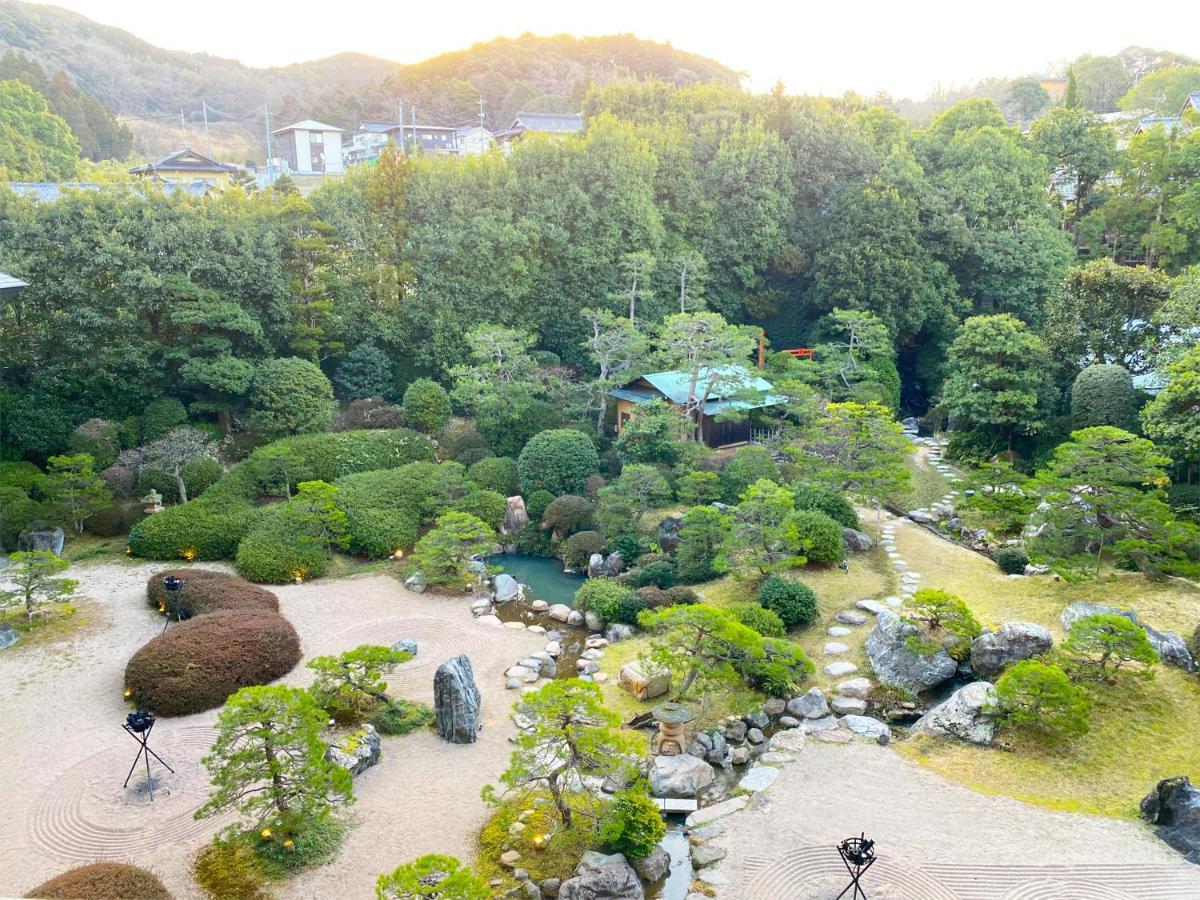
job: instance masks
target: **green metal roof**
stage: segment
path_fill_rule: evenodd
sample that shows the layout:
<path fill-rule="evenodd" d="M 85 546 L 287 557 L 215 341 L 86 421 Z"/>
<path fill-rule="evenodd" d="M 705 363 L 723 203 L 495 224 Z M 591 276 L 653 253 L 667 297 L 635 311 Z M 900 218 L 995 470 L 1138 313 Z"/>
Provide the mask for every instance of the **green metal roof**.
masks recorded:
<path fill-rule="evenodd" d="M 631 387 L 618 388 L 609 392 L 609 396 L 630 401 L 639 404 L 645 403 L 661 398 L 657 392 L 648 388 L 644 388 L 633 386 Z"/>
<path fill-rule="evenodd" d="M 704 368 L 700 370 L 696 391 L 697 396 L 703 396 L 707 391 L 709 382 L 714 380 L 727 382 L 729 390 L 725 390 L 726 386 L 719 384 L 713 394 L 713 399 L 720 399 L 724 392 L 735 392 L 739 390 L 751 390 L 766 394 L 772 390 L 773 386 L 763 379 L 754 375 L 743 366 L 728 366 L 714 369 Z M 685 404 L 688 398 L 690 378 L 688 372 L 672 371 L 646 374 L 642 377 L 675 404 Z"/>

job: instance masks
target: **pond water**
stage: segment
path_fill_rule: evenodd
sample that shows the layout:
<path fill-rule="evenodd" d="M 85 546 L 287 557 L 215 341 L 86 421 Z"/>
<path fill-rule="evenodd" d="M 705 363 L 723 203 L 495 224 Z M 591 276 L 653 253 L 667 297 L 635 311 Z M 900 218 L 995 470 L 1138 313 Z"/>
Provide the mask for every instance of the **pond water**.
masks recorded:
<path fill-rule="evenodd" d="M 667 876 L 661 881 L 650 887 L 647 892 L 648 900 L 684 900 L 688 893 L 695 874 L 691 863 L 689 843 L 683 827 L 683 816 L 667 816 L 667 833 L 659 844 L 667 851 L 670 858 L 670 867 Z"/>
<path fill-rule="evenodd" d="M 540 599 L 551 605 L 558 604 L 574 605 L 574 594 L 582 583 L 587 580 L 584 576 L 564 572 L 562 562 L 556 558 L 547 558 L 518 554 L 500 554 L 486 559 L 489 566 L 501 566 L 504 572 L 526 586 L 525 595 L 526 606 L 529 601 Z"/>

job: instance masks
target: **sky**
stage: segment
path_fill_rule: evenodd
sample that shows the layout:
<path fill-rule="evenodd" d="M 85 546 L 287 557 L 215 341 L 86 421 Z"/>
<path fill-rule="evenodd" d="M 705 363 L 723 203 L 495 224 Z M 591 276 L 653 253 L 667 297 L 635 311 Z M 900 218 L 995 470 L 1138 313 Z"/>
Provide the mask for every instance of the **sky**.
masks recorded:
<path fill-rule="evenodd" d="M 401 62 L 414 62 L 501 35 L 572 33 L 580 36 L 629 32 L 710 57 L 748 75 L 745 85 L 757 93 L 782 80 L 790 93 L 885 92 L 896 97 L 924 97 L 933 89 L 966 85 L 982 78 L 1037 74 L 1084 53 L 1111 54 L 1133 44 L 1200 56 L 1200 4 L 1192 0 L 1143 0 L 1132 7 L 1127 0 L 890 0 L 837 0 L 833 2 L 740 0 L 713 3 L 706 0 L 508 0 L 354 0 L 350 2 L 300 0 L 248 3 L 243 0 L 204 0 L 199 4 L 164 3 L 159 0 L 57 0 L 54 4 L 121 28 L 161 47 L 232 57 L 252 66 L 284 65 L 352 50 Z"/>

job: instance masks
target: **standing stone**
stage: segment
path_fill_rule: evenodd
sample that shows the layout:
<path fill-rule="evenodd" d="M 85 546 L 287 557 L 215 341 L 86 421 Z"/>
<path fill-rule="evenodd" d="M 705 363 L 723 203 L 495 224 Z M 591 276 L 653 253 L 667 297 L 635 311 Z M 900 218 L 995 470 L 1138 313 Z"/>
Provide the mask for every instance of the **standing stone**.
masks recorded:
<path fill-rule="evenodd" d="M 874 542 L 870 536 L 861 531 L 843 526 L 842 532 L 844 547 L 851 552 L 864 552 L 872 548 Z"/>
<path fill-rule="evenodd" d="M 1025 660 L 1049 651 L 1052 645 L 1052 636 L 1046 627 L 1032 623 L 1015 622 L 1002 625 L 998 631 L 979 635 L 972 643 L 970 654 L 971 667 L 984 679 L 994 679 L 1007 664 Z"/>
<path fill-rule="evenodd" d="M 674 553 L 679 543 L 679 535 L 682 524 L 682 517 L 667 517 L 660 522 L 656 533 L 656 542 L 664 553 Z"/>
<path fill-rule="evenodd" d="M 969 684 L 959 689 L 945 701 L 932 709 L 918 720 L 912 728 L 912 733 L 926 733 L 959 740 L 986 747 L 992 743 L 996 727 L 995 713 L 996 695 L 992 684 L 982 681 Z"/>
<path fill-rule="evenodd" d="M 1154 789 L 1141 801 L 1140 810 L 1142 817 L 1156 828 L 1157 835 L 1169 845 L 1182 854 L 1191 863 L 1200 864 L 1200 790 L 1193 786 L 1187 776 L 1177 776 L 1159 781 Z"/>
<path fill-rule="evenodd" d="M 523 497 L 519 496 L 507 497 L 505 518 L 501 529 L 502 533 L 507 535 L 516 533 L 523 529 L 528 523 L 528 515 Z"/>
<path fill-rule="evenodd" d="M 7 625 L 0 628 L 0 650 L 5 649 L 18 641 L 19 637 L 15 629 Z"/>
<path fill-rule="evenodd" d="M 435 706 L 439 735 L 449 742 L 462 744 L 476 742 L 479 726 L 481 695 L 474 681 L 472 667 L 466 655 L 460 655 L 441 664 L 436 671 L 434 682 Z"/>
<path fill-rule="evenodd" d="M 39 527 L 32 525 L 19 534 L 17 540 L 17 549 L 24 552 L 41 551 L 48 551 L 53 553 L 57 556 L 61 555 L 64 544 L 65 536 L 62 528 L 45 526 Z"/>
<path fill-rule="evenodd" d="M 593 851 L 586 851 L 577 867 L 573 877 L 562 882 L 557 896 L 562 900 L 643 900 L 645 895 L 636 871 L 630 866 L 625 856 L 621 854 L 606 855 Z"/>
<path fill-rule="evenodd" d="M 954 659 L 942 648 L 929 655 L 918 654 L 907 645 L 908 638 L 918 634 L 918 629 L 887 608 L 879 613 L 875 627 L 868 637 L 865 646 L 872 667 L 881 682 L 902 687 L 913 693 L 919 693 L 941 684 L 954 676 L 958 667 Z"/>

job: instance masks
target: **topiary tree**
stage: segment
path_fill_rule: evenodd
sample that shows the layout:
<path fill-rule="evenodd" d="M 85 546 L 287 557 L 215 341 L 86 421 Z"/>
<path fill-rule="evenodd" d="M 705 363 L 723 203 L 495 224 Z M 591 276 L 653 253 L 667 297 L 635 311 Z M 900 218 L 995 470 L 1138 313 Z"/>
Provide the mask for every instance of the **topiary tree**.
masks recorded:
<path fill-rule="evenodd" d="M 1130 431 L 1138 430 L 1138 414 L 1141 404 L 1141 394 L 1134 388 L 1130 373 L 1123 366 L 1111 364 L 1096 364 L 1085 367 L 1078 375 L 1071 388 L 1071 428 L 1079 429 L 1097 426 L 1111 426 Z"/>
<path fill-rule="evenodd" d="M 441 900 L 487 900 L 492 894 L 484 880 L 475 875 L 471 869 L 463 866 L 457 858 L 445 855 L 428 854 L 396 868 L 392 873 L 379 876 L 376 885 L 376 900 L 416 900 L 422 898 Z"/>
<path fill-rule="evenodd" d="M 1003 547 L 995 553 L 995 560 L 1001 571 L 1008 575 L 1023 574 L 1029 561 L 1028 557 L 1024 550 L 1018 547 Z"/>
<path fill-rule="evenodd" d="M 1085 691 L 1072 683 L 1065 672 L 1057 666 L 1030 659 L 1019 661 L 1005 671 L 996 682 L 996 705 L 1002 722 L 1031 731 L 1050 741 L 1056 741 L 1088 732 L 1090 701 Z"/>
<path fill-rule="evenodd" d="M 575 532 L 590 529 L 594 526 L 596 509 L 594 504 L 586 498 L 572 494 L 565 494 L 551 501 L 540 517 L 540 528 L 552 530 L 556 542 Z"/>
<path fill-rule="evenodd" d="M 718 689 L 739 678 L 758 684 L 768 684 L 782 695 L 796 688 L 813 668 L 801 648 L 786 641 L 767 638 L 741 623 L 728 612 L 702 605 L 672 607 L 639 615 L 638 625 L 655 633 L 647 658 L 652 665 L 669 670 L 676 676 L 675 699 L 684 699 L 693 687 L 703 692 Z"/>
<path fill-rule="evenodd" d="M 815 594 L 808 586 L 800 582 L 788 580 L 777 575 L 770 575 L 763 583 L 758 599 L 761 606 L 775 613 L 780 619 L 787 630 L 811 624 L 820 612 Z"/>
<path fill-rule="evenodd" d="M 471 464 L 467 473 L 467 479 L 482 489 L 496 491 L 506 498 L 518 494 L 519 484 L 516 461 L 509 457 L 488 457 Z"/>
<path fill-rule="evenodd" d="M 296 495 L 288 504 L 291 522 L 305 533 L 322 544 L 327 554 L 335 548 L 345 548 L 349 543 L 346 514 L 336 505 L 338 488 L 324 481 L 315 480 L 298 483 Z"/>
<path fill-rule="evenodd" d="M 71 598 L 78 587 L 78 580 L 54 577 L 67 569 L 70 564 L 49 551 L 23 551 L 12 553 L 4 573 L 4 580 L 14 588 L 0 591 L 0 607 L 14 605 L 25 606 L 27 621 L 31 626 L 35 609 L 44 604 L 62 602 Z"/>
<path fill-rule="evenodd" d="M 54 520 L 73 527 L 76 532 L 81 534 L 86 520 L 112 502 L 112 494 L 98 474 L 94 471 L 92 457 L 85 453 L 73 456 L 52 456 L 48 459 L 47 474 L 40 484 L 41 491 L 45 495 L 49 512 Z"/>
<path fill-rule="evenodd" d="M 436 432 L 448 423 L 452 413 L 449 395 L 441 385 L 429 379 L 421 378 L 413 381 L 406 389 L 402 399 L 401 408 L 406 421 L 409 425 L 427 433 Z"/>
<path fill-rule="evenodd" d="M 651 854 L 665 835 L 666 829 L 662 814 L 654 800 L 650 797 L 644 785 L 640 785 L 615 793 L 598 830 L 598 836 L 605 849 L 611 853 L 620 853 L 630 860 L 642 859 Z"/>
<path fill-rule="evenodd" d="M 784 524 L 785 534 L 784 543 L 791 552 L 803 554 L 808 563 L 831 565 L 844 559 L 846 554 L 841 525 L 825 513 L 815 510 L 796 510 L 789 514 Z"/>
<path fill-rule="evenodd" d="M 1082 667 L 1094 668 L 1101 679 L 1106 677 L 1110 666 L 1114 679 L 1122 667 L 1133 664 L 1139 666 L 1144 674 L 1148 674 L 1149 668 L 1158 662 L 1159 658 L 1144 629 L 1124 616 L 1113 614 L 1097 614 L 1083 617 L 1072 623 L 1068 637 L 1062 646 L 1073 662 Z"/>
<path fill-rule="evenodd" d="M 208 800 L 194 815 L 199 820 L 232 811 L 239 815 L 243 824 L 257 830 L 269 824 L 278 833 L 299 833 L 327 819 L 338 805 L 353 801 L 351 772 L 325 759 L 326 746 L 320 735 L 326 716 L 308 692 L 287 686 L 244 687 L 228 699 L 216 720 L 217 736 L 210 753 L 202 759 L 215 788 Z"/>
<path fill-rule="evenodd" d="M 969 651 L 971 641 L 981 633 L 982 628 L 962 599 L 941 590 L 923 589 L 915 592 L 907 607 L 910 621 L 925 624 L 925 633 L 908 637 L 909 647 L 915 652 L 927 654 L 943 648 L 953 657 L 961 661 Z"/>
<path fill-rule="evenodd" d="M 747 488 L 761 479 L 778 483 L 780 476 L 778 466 L 766 447 L 751 445 L 739 449 L 721 472 L 721 478 L 725 502 L 735 504 Z"/>
<path fill-rule="evenodd" d="M 626 499 L 632 507 L 639 523 L 645 514 L 652 509 L 663 506 L 670 502 L 672 495 L 670 485 L 664 473 L 654 466 L 646 464 L 632 464 L 624 467 L 621 474 L 613 483 L 602 490 L 605 497 L 617 497 Z"/>
<path fill-rule="evenodd" d="M 580 531 L 568 538 L 563 547 L 562 558 L 565 565 L 573 569 L 587 571 L 591 555 L 602 553 L 605 546 L 604 538 L 600 533 L 593 531 Z"/>
<path fill-rule="evenodd" d="M 310 659 L 305 666 L 317 673 L 309 690 L 319 705 L 334 717 L 354 721 L 368 714 L 379 705 L 386 705 L 391 701 L 386 692 L 386 674 L 395 666 L 413 658 L 408 652 L 377 645 L 362 645 L 337 656 L 320 656 Z"/>
<path fill-rule="evenodd" d="M 703 582 L 723 574 L 726 568 L 723 556 L 724 545 L 731 532 L 730 518 L 712 506 L 697 506 L 687 510 L 682 519 L 679 542 L 676 551 L 676 573 L 679 581 L 688 584 Z"/>
<path fill-rule="evenodd" d="M 390 398 L 394 387 L 394 377 L 391 361 L 387 354 L 369 341 L 358 345 L 345 356 L 338 367 L 334 381 L 340 395 L 348 401 L 368 398 Z"/>
<path fill-rule="evenodd" d="M 434 528 L 428 532 L 417 542 L 412 558 L 414 567 L 422 572 L 429 583 L 438 585 L 461 584 L 468 578 L 467 564 L 474 558 L 489 553 L 495 541 L 495 531 L 485 523 L 468 513 L 450 511 L 439 517 Z"/>
<path fill-rule="evenodd" d="M 691 471 L 680 477 L 677 482 L 676 493 L 680 502 L 693 506 L 708 504 L 721 499 L 722 495 L 722 487 L 720 475 L 716 472 L 710 471 Z"/>
<path fill-rule="evenodd" d="M 328 429 L 335 406 L 332 386 L 320 368 L 311 362 L 294 357 L 269 359 L 259 365 L 253 378 L 249 393 L 249 406 L 246 416 L 247 424 L 272 440 L 292 434 L 319 432 Z"/>
<path fill-rule="evenodd" d="M 797 510 L 813 510 L 825 513 L 844 527 L 858 529 L 860 525 L 858 516 L 853 506 L 845 495 L 813 484 L 799 484 L 792 487 L 794 505 Z"/>
<path fill-rule="evenodd" d="M 655 560 L 637 568 L 631 575 L 630 579 L 635 587 L 642 587 L 653 586 L 663 589 L 667 589 L 675 585 L 676 575 L 674 567 L 668 560 Z"/>
<path fill-rule="evenodd" d="M 512 715 L 519 728 L 509 766 L 500 779 L 508 791 L 526 795 L 535 790 L 547 790 L 562 824 L 572 828 L 576 807 L 592 808 L 596 802 L 595 794 L 583 787 L 586 781 L 609 779 L 628 780 L 636 772 L 637 743 L 633 736 L 620 730 L 620 717 L 605 707 L 599 685 L 576 679 L 554 680 L 535 691 L 525 694 Z M 493 787 L 489 785 L 484 788 L 484 799 L 494 803 L 497 798 Z"/>
<path fill-rule="evenodd" d="M 587 477 L 599 471 L 599 457 L 593 442 L 582 432 L 566 429 L 550 429 L 534 435 L 522 450 L 518 459 L 518 471 L 522 488 L 527 493 L 546 489 L 556 495 L 583 492 Z"/>

